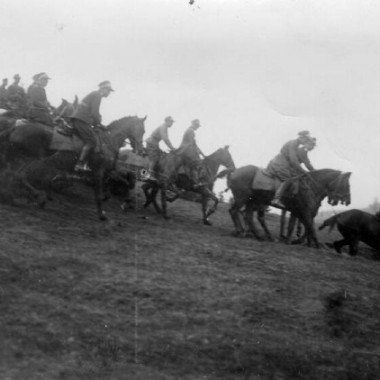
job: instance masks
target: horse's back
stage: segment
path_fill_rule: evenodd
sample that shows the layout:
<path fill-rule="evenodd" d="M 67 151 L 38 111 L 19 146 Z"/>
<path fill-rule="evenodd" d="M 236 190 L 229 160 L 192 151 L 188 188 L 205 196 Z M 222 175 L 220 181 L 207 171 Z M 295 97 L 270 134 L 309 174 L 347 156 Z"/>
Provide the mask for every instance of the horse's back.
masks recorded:
<path fill-rule="evenodd" d="M 253 165 L 247 165 L 242 167 L 238 168 L 231 173 L 229 180 L 229 186 L 232 192 L 240 191 L 241 190 L 246 191 L 250 191 L 253 180 L 259 168 Z"/>
<path fill-rule="evenodd" d="M 376 249 L 380 250 L 380 220 L 373 215 L 361 210 L 353 209 L 341 213 L 336 216 L 338 230 L 345 236 L 351 236 L 359 239 L 368 245 Z"/>

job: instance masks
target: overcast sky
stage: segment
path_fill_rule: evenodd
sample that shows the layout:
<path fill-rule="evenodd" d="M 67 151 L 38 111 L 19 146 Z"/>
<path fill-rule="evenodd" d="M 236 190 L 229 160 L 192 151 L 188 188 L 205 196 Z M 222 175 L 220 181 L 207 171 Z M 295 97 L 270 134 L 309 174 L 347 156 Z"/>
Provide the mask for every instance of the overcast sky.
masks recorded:
<path fill-rule="evenodd" d="M 97 88 L 98 83 L 106 79 L 111 81 L 116 91 L 102 103 L 101 111 L 105 124 L 127 115 L 147 116 L 147 135 L 170 114 L 176 121 L 170 131 L 173 144 L 178 145 L 185 130 L 193 118 L 199 118 L 202 126 L 196 134 L 201 150 L 209 154 L 228 143 L 237 167 L 248 164 L 265 166 L 286 141 L 295 138 L 298 131 L 307 129 L 318 139 L 318 147 L 309 155 L 316 168 L 329 168 L 352 172 L 352 207 L 365 207 L 380 195 L 380 166 L 378 160 L 380 141 L 379 111 L 380 103 L 380 2 L 361 0 L 196 0 L 191 6 L 187 0 L 0 0 L 1 51 L 0 76 L 10 78 L 16 73 L 20 74 L 25 88 L 30 84 L 32 75 L 45 70 L 52 79 L 46 89 L 51 104 L 58 105 L 63 97 L 72 101 L 75 95 L 82 97 Z"/>

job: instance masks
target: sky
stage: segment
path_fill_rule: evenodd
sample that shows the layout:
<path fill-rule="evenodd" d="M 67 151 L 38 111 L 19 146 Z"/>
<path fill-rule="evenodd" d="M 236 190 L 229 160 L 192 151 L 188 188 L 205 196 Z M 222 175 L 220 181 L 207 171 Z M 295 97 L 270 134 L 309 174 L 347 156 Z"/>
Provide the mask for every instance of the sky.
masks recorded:
<path fill-rule="evenodd" d="M 63 97 L 71 102 L 76 94 L 80 99 L 95 89 L 102 80 L 110 80 L 116 91 L 100 105 L 104 124 L 128 115 L 146 116 L 146 138 L 169 114 L 176 120 L 169 133 L 173 144 L 178 147 L 184 132 L 194 118 L 199 119 L 202 126 L 197 132 L 197 143 L 206 155 L 227 144 L 237 167 L 250 164 L 265 167 L 287 141 L 296 138 L 298 131 L 308 129 L 317 139 L 317 147 L 308 155 L 316 168 L 328 168 L 352 172 L 351 181 L 352 208 L 366 207 L 380 196 L 380 168 L 378 161 L 380 138 L 379 116 L 380 100 L 380 3 L 370 0 L 195 0 L 193 4 L 184 0 L 1 0 L 0 5 L 0 40 L 2 55 L 0 61 L 0 77 L 12 78 L 18 72 L 25 88 L 29 85 L 34 74 L 44 71 L 52 78 L 46 89 L 50 103 L 58 107 Z M 224 189 L 225 181 L 217 184 L 217 189 Z"/>

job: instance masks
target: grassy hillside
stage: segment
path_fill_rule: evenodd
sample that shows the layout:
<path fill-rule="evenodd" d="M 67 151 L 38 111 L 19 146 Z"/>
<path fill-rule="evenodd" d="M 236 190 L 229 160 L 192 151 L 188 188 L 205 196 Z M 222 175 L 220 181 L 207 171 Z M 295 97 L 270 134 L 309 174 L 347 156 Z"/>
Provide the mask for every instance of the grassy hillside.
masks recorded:
<path fill-rule="evenodd" d="M 104 223 L 97 220 L 91 192 L 78 186 L 77 193 L 69 197 L 59 196 L 42 211 L 20 201 L 18 206 L 0 205 L 2 217 L 0 221 L 0 300 L 1 306 L 0 379 L 301 379 L 377 379 L 380 372 L 380 286 L 379 281 L 380 265 L 369 250 L 354 258 L 329 251 L 233 237 L 227 204 L 222 204 L 212 219 L 214 226 L 202 226 L 200 204 L 179 200 L 169 206 L 171 220 L 165 221 L 151 209 L 143 210 L 141 192 L 136 193 L 136 210 L 123 214 L 119 210 L 117 201 L 111 200 L 107 207 L 110 220 Z M 278 231 L 278 215 L 269 215 L 268 220 L 272 230 Z M 321 240 L 330 241 L 337 235 L 324 233 Z"/>

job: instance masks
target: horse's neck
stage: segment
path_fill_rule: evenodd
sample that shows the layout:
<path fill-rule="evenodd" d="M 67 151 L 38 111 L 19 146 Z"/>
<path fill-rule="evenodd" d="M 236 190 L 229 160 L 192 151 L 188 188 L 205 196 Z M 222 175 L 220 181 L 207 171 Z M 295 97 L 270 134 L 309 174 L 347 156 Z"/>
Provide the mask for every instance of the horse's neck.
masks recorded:
<path fill-rule="evenodd" d="M 321 171 L 321 172 L 316 171 L 314 177 L 311 173 L 310 175 L 312 179 L 310 182 L 310 185 L 314 191 L 317 197 L 321 200 L 325 198 L 328 194 L 328 186 L 336 177 L 339 173 L 333 171 L 329 172 L 325 172 Z"/>
<path fill-rule="evenodd" d="M 216 160 L 211 156 L 206 157 L 203 161 L 204 166 L 206 167 L 208 171 L 213 175 L 211 176 L 215 176 L 217 173 L 221 164 Z"/>
<path fill-rule="evenodd" d="M 114 129 L 108 131 L 110 132 L 109 136 L 114 146 L 118 148 L 119 149 L 123 146 L 124 142 L 128 137 L 129 139 L 129 131 L 123 131 L 123 129 L 121 128 L 112 128 Z"/>

